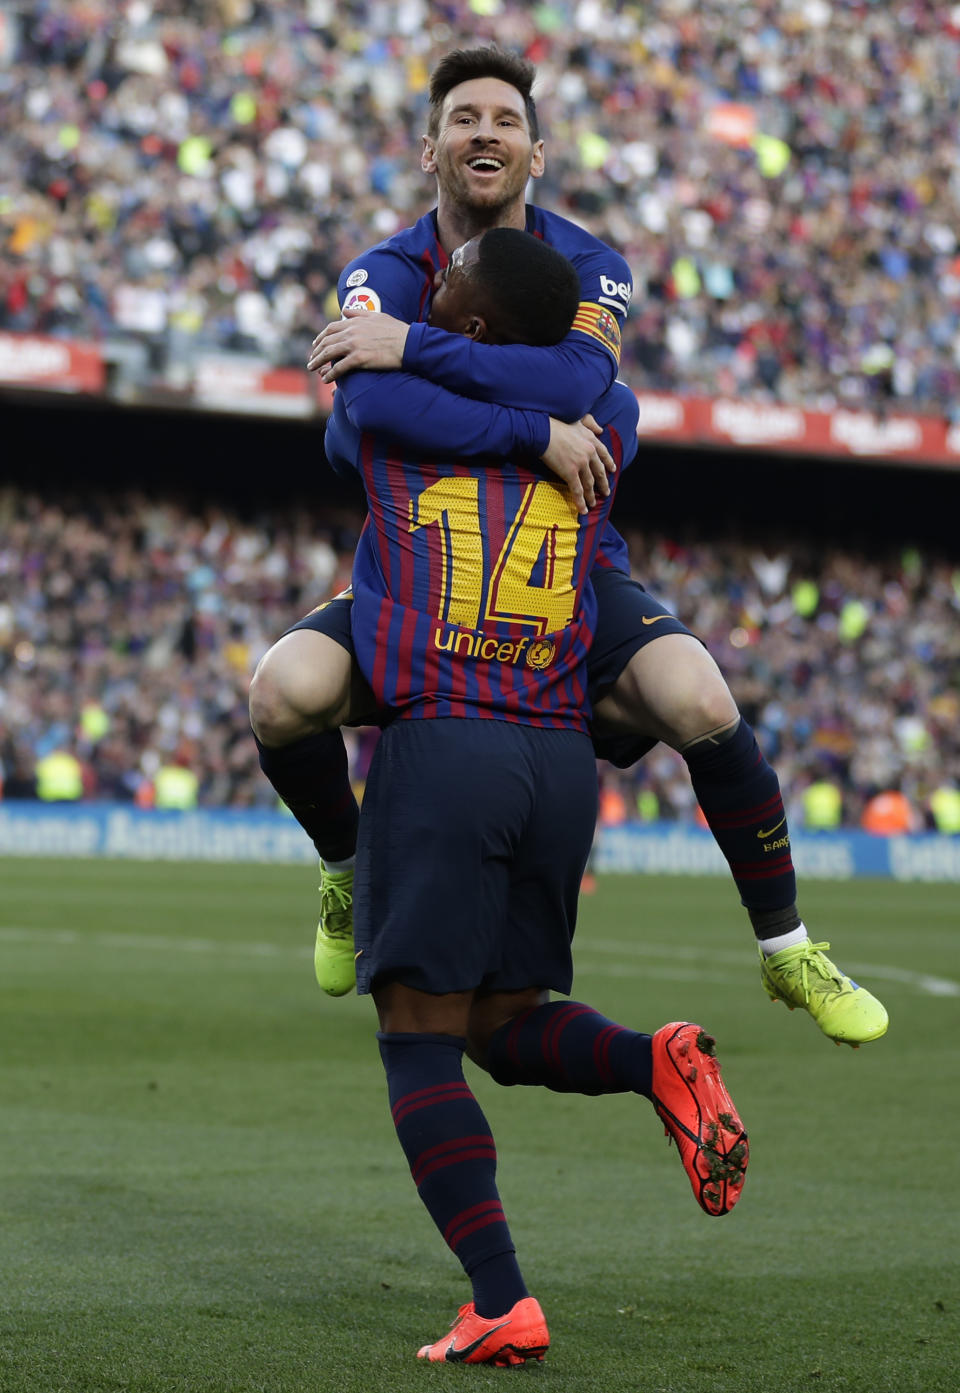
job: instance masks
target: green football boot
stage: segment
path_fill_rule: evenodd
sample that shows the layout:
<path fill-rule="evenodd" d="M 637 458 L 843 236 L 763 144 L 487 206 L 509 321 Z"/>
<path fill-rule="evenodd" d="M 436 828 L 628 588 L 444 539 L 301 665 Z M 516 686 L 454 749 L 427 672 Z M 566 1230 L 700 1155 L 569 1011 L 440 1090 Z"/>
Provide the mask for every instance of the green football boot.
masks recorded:
<path fill-rule="evenodd" d="M 772 1001 L 781 1000 L 792 1010 L 800 1007 L 808 1012 L 824 1034 L 839 1044 L 844 1043 L 854 1047 L 881 1037 L 888 1028 L 887 1010 L 873 995 L 846 976 L 824 955 L 830 943 L 815 944 L 808 941 L 782 950 L 765 959 L 761 951 L 761 976 L 764 987 Z"/>
<path fill-rule="evenodd" d="M 324 992 L 333 997 L 340 997 L 350 992 L 356 985 L 352 910 L 354 873 L 353 869 L 331 874 L 321 862 L 320 904 L 320 918 L 317 929 L 314 961 L 317 982 Z"/>

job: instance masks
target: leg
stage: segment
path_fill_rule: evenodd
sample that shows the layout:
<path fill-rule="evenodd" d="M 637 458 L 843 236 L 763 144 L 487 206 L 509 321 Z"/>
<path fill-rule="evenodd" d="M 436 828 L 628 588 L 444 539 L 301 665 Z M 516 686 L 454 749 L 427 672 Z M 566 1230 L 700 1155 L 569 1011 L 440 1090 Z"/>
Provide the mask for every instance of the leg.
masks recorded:
<path fill-rule="evenodd" d="M 529 1295 L 516 1260 L 515 1250 L 496 1185 L 497 1149 L 488 1123 L 463 1074 L 462 1065 L 470 994 L 429 998 L 430 1008 L 424 1010 L 423 993 L 414 992 L 412 1006 L 403 984 L 393 983 L 373 991 L 381 1026 L 378 1037 L 394 1124 L 420 1198 L 443 1238 L 471 1281 L 474 1310 L 487 1320 L 504 1314 Z M 417 1021 L 432 1022 L 447 1029 L 390 1029 L 399 1024 L 414 1025 Z"/>
<path fill-rule="evenodd" d="M 773 922 L 754 923 L 759 936 L 797 929 L 796 888 L 778 778 L 760 754 L 717 665 L 700 642 L 650 594 L 623 573 L 595 571 L 592 578 L 598 601 L 597 629 L 590 661 L 590 693 L 594 710 L 594 743 L 598 756 L 626 768 L 661 740 L 684 754 L 703 814 L 728 862 L 744 904 L 751 913 L 766 916 L 773 910 Z M 777 830 L 775 856 L 758 856 L 757 831 Z"/>
<path fill-rule="evenodd" d="M 583 1002 L 537 1000 L 530 994 L 502 994 L 477 1001 L 471 1014 L 468 1039 L 472 1056 L 501 1085 L 539 1085 L 555 1091 L 594 1095 L 634 1091 L 650 1101 L 677 1147 L 697 1202 L 705 1212 L 715 1217 L 729 1212 L 740 1198 L 749 1156 L 748 1138 L 722 1079 L 713 1038 L 693 1022 L 674 1022 L 647 1036 L 614 1023 Z"/>
<path fill-rule="evenodd" d="M 765 760 L 748 725 L 743 720 L 716 662 L 697 639 L 685 632 L 661 633 L 658 625 L 655 636 L 631 652 L 614 683 L 595 704 L 595 726 L 599 735 L 632 732 L 670 745 L 684 756 L 702 812 L 727 861 L 758 940 L 789 935 L 798 943 L 806 937 L 796 906 L 796 884 L 784 808 L 777 774 Z M 613 593 L 625 616 L 629 594 Z M 651 598 L 641 591 L 640 605 L 648 609 Z"/>
<path fill-rule="evenodd" d="M 758 940 L 764 985 L 770 997 L 805 1007 L 828 1037 L 855 1045 L 883 1034 L 888 1021 L 882 1004 L 843 975 L 809 939 L 796 905 L 796 883 L 786 816 L 778 778 L 760 750 L 749 724 L 742 720 L 717 664 L 693 635 L 673 629 L 676 623 L 645 591 L 622 580 L 597 587 L 598 603 L 609 606 L 608 629 L 597 624 L 602 643 L 599 666 L 607 686 L 595 705 L 595 727 L 599 734 L 631 732 L 670 744 L 684 756 L 702 812 L 727 861 Z M 632 623 L 635 636 L 632 645 L 621 637 Z M 617 764 L 631 762 L 621 749 Z M 634 744 L 633 758 L 644 752 Z"/>
<path fill-rule="evenodd" d="M 603 731 L 635 733 L 679 750 L 732 728 L 739 719 L 739 712 L 717 664 L 698 640 L 687 633 L 668 633 L 652 639 L 634 652 L 613 686 L 595 706 L 595 719 Z"/>
<path fill-rule="evenodd" d="M 340 996 L 351 990 L 354 984 L 352 925 L 352 881 L 359 812 L 350 782 L 346 751 L 339 725 L 372 710 L 373 701 L 353 659 L 350 632 L 350 600 L 343 595 L 314 611 L 275 643 L 258 665 L 250 688 L 250 715 L 263 771 L 280 797 L 310 837 L 321 860 L 321 902 L 314 964 L 319 985 L 331 995 Z"/>
<path fill-rule="evenodd" d="M 649 1099 L 677 1144 L 697 1201 L 709 1214 L 725 1214 L 738 1200 L 747 1160 L 746 1138 L 721 1080 L 710 1037 L 693 1023 L 674 1023 L 652 1036 L 629 1030 L 579 1002 L 551 1001 L 543 988 L 519 988 L 519 982 L 536 980 L 536 963 L 541 965 L 540 983 L 566 993 L 571 988 L 568 950 L 575 926 L 579 880 L 591 843 L 596 806 L 595 766 L 590 745 L 581 738 L 581 747 L 552 748 L 535 772 L 536 802 L 511 870 L 508 929 L 501 968 L 475 996 L 468 1023 L 468 1048 L 472 1058 L 501 1084 L 537 1084 L 556 1091 L 592 1094 L 633 1091 Z"/>
<path fill-rule="evenodd" d="M 610 694 L 597 704 L 598 717 L 622 729 L 631 722 L 657 737 L 683 754 L 703 814 L 728 863 L 759 940 L 789 935 L 797 943 L 806 938 L 796 906 L 796 882 L 784 808 L 778 778 L 760 751 L 750 727 L 742 719 L 718 667 L 700 643 L 688 635 L 670 634 L 652 641 L 634 653 Z M 782 940 L 777 947 L 791 946 Z"/>
<path fill-rule="evenodd" d="M 308 833 L 324 861 L 343 862 L 355 853 L 358 810 L 349 780 L 346 754 L 339 726 L 359 713 L 364 697 L 364 685 L 342 631 L 332 634 L 299 625 L 280 638 L 260 661 L 250 687 L 250 718 L 260 753 L 261 766 L 281 798 Z M 316 616 L 336 621 L 349 637 L 349 607 L 335 600 Z M 365 701 L 369 711 L 373 699 Z"/>
<path fill-rule="evenodd" d="M 524 1284 L 496 1185 L 497 1150 L 486 1119 L 463 1074 L 462 1060 L 474 988 L 499 962 L 505 917 L 506 853 L 516 828 L 509 759 L 498 767 L 492 743 L 498 734 L 485 721 L 400 721 L 385 731 L 371 765 L 361 820 L 357 875 L 357 942 L 361 949 L 359 990 L 372 989 L 380 1025 L 379 1039 L 394 1123 L 421 1200 L 470 1280 L 473 1296 L 446 1337 L 419 1350 L 424 1359 L 512 1364 L 541 1358 L 550 1340 L 541 1310 Z"/>
<path fill-rule="evenodd" d="M 332 637 L 312 629 L 294 628 L 282 636 L 260 660 L 251 683 L 250 694 L 250 719 L 257 739 L 267 748 L 283 747 L 313 735 L 337 729 L 351 719 L 353 655 Z"/>

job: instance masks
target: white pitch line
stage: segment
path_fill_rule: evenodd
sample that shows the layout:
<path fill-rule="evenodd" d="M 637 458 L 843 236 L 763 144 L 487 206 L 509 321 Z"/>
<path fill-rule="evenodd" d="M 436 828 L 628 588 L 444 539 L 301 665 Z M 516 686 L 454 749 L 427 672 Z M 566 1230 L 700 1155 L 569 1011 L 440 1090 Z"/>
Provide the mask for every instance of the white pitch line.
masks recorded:
<path fill-rule="evenodd" d="M 199 938 L 171 937 L 151 934 L 81 933 L 77 931 L 36 929 L 13 926 L 0 926 L 0 942 L 31 942 L 39 945 L 66 946 L 92 946 L 105 948 L 134 949 L 220 955 L 226 953 L 249 957 L 287 957 L 305 958 L 314 956 L 312 947 L 296 947 L 262 942 L 222 941 Z"/>
<path fill-rule="evenodd" d="M 751 956 L 734 949 L 698 949 L 686 946 L 595 939 L 585 936 L 575 941 L 576 955 L 582 967 L 598 975 L 728 984 L 740 981 L 740 975 L 701 969 L 698 965 L 709 964 L 741 968 L 754 961 Z M 92 946 L 100 948 L 222 955 L 261 958 L 278 957 L 311 958 L 314 950 L 309 946 L 292 946 L 261 942 L 225 941 L 144 934 L 93 933 L 0 925 L 0 942 L 30 942 L 39 946 Z M 859 963 L 846 965 L 856 979 L 878 978 L 908 986 L 927 996 L 960 997 L 960 984 L 954 980 L 885 965 Z M 616 955 L 618 961 L 587 968 L 581 959 L 591 954 Z M 628 958 L 663 959 L 675 965 L 629 963 Z"/>
<path fill-rule="evenodd" d="M 595 951 L 599 953 L 659 958 L 665 957 L 687 961 L 711 961 L 724 964 L 743 963 L 754 960 L 741 952 L 727 949 L 699 949 L 686 946 L 671 946 L 638 942 L 628 942 L 585 938 L 575 940 L 578 953 Z M 951 997 L 960 996 L 960 984 L 954 980 L 885 965 L 858 963 L 844 964 L 844 970 L 855 979 L 875 977 L 914 987 L 923 994 Z M 624 975 L 637 975 L 633 969 L 626 969 Z M 650 975 L 659 975 L 655 969 L 649 969 Z"/>

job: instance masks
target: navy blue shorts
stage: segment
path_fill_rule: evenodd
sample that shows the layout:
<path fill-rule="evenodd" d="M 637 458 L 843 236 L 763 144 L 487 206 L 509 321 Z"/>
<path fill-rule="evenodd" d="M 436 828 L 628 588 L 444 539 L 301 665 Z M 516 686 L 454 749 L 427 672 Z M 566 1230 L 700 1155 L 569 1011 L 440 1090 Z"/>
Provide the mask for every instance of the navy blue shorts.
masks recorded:
<path fill-rule="evenodd" d="M 597 599 L 597 624 L 588 659 L 589 696 L 594 705 L 612 688 L 634 654 L 656 638 L 672 633 L 689 634 L 689 630 L 638 582 L 619 570 L 594 566 L 591 577 Z M 659 742 L 655 739 L 619 733 L 611 736 L 593 735 L 595 755 L 621 768 L 627 768 L 642 758 Z"/>
<path fill-rule="evenodd" d="M 592 744 L 584 733 L 536 728 L 496 719 L 400 719 L 385 728 L 374 753 L 362 804 L 354 885 L 354 918 L 358 993 L 394 980 L 427 993 L 512 991 L 533 987 L 569 993 L 573 978 L 571 948 L 581 879 L 591 847 L 596 818 L 597 780 Z"/>
<path fill-rule="evenodd" d="M 595 703 L 612 688 L 634 653 L 656 638 L 672 633 L 690 634 L 689 630 L 640 584 L 620 570 L 595 566 L 591 575 L 597 599 L 597 625 L 587 663 L 590 701 Z M 353 654 L 350 618 L 353 592 L 346 590 L 307 615 L 287 630 L 310 629 L 323 633 Z M 622 768 L 629 767 L 651 750 L 658 741 L 626 734 L 594 736 L 595 755 Z"/>
<path fill-rule="evenodd" d="M 348 588 L 329 600 L 319 605 L 290 627 L 284 634 L 305 629 L 311 630 L 321 633 L 334 640 L 353 655 L 354 651 L 351 629 L 352 589 Z"/>

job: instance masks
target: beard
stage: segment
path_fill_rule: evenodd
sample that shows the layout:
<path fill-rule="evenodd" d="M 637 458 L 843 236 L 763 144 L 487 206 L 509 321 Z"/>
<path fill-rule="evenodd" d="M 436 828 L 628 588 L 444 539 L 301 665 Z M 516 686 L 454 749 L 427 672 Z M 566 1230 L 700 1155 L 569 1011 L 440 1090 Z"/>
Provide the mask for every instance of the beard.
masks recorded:
<path fill-rule="evenodd" d="M 442 194 L 459 208 L 484 220 L 492 219 L 505 207 L 523 201 L 530 174 L 528 165 L 514 164 L 505 167 L 501 174 L 486 182 L 474 179 L 465 164 L 445 154 L 437 154 L 437 181 Z"/>

